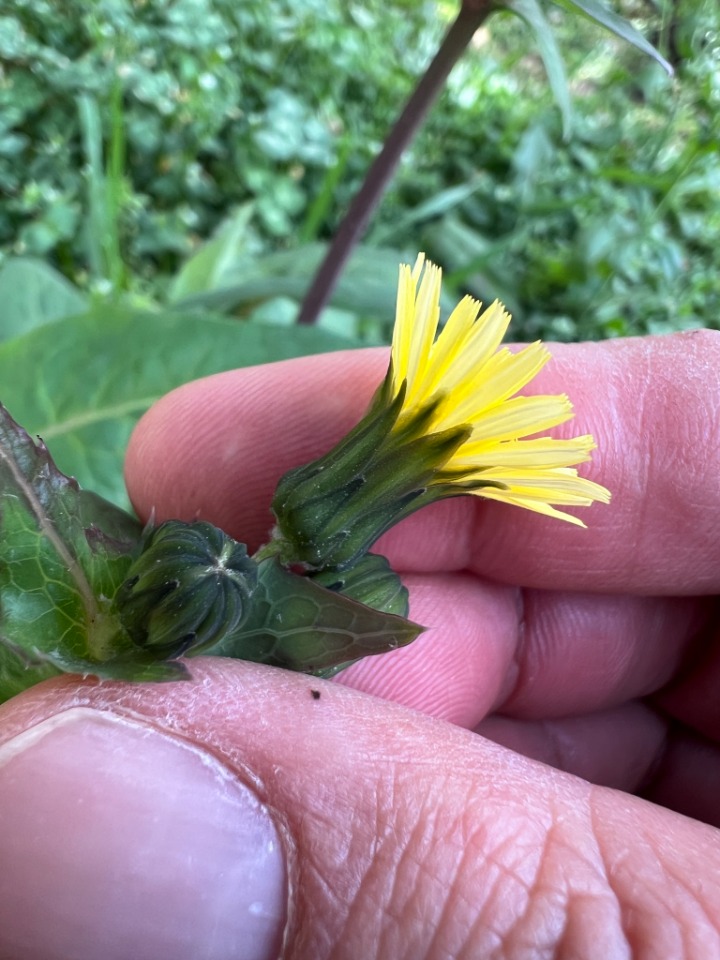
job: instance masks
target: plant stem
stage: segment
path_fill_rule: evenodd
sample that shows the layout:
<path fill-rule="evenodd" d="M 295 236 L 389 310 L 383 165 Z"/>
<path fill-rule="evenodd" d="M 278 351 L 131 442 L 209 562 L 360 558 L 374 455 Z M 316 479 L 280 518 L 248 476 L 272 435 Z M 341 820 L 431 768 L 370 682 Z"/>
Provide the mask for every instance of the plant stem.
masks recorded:
<path fill-rule="evenodd" d="M 451 70 L 466 48 L 476 31 L 495 7 L 495 0 L 463 0 L 461 10 L 446 34 L 436 55 L 410 97 L 370 168 L 360 189 L 354 198 L 336 233 L 304 299 L 297 322 L 301 324 L 313 324 L 332 293 L 343 267 L 360 238 L 385 191 L 405 150 L 416 134 L 429 110 L 441 91 Z"/>

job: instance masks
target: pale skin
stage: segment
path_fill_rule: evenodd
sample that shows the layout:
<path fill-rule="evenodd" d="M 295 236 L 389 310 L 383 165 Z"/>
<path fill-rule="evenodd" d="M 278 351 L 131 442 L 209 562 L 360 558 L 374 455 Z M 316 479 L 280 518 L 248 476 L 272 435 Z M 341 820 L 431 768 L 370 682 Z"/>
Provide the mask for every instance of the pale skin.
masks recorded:
<path fill-rule="evenodd" d="M 569 393 L 577 413 L 562 435 L 593 433 L 599 449 L 581 472 L 611 489 L 614 501 L 580 512 L 587 530 L 473 497 L 449 501 L 414 516 L 378 543 L 410 589 L 412 618 L 431 627 L 411 648 L 359 663 L 331 684 L 261 666 L 205 658 L 193 662 L 194 685 L 99 686 L 69 678 L 45 684 L 0 709 L 0 741 L 81 700 L 104 711 L 126 711 L 191 740 L 263 785 L 263 798 L 278 815 L 291 864 L 292 907 L 286 956 L 295 960 L 402 958 L 406 960 L 692 958 L 720 957 L 720 646 L 716 624 L 720 569 L 720 333 L 700 331 L 668 337 L 552 347 L 554 359 L 527 392 Z M 358 351 L 227 373 L 183 387 L 162 400 L 143 418 L 132 439 L 127 460 L 127 485 L 140 516 L 210 519 L 255 549 L 268 536 L 271 491 L 282 472 L 324 452 L 359 418 L 386 368 L 386 351 Z"/>

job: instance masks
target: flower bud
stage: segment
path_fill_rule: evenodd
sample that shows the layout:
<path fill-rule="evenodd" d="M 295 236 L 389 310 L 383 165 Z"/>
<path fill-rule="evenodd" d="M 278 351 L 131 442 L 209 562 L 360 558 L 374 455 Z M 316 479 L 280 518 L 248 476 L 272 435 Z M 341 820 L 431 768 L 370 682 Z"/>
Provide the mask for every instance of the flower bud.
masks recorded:
<path fill-rule="evenodd" d="M 120 621 L 134 642 L 145 648 L 151 647 L 169 658 L 181 656 L 191 649 L 195 652 L 213 645 L 239 628 L 247 616 L 249 600 L 257 581 L 257 565 L 248 557 L 245 545 L 237 542 L 208 522 L 187 523 L 169 520 L 151 531 L 144 541 L 142 552 L 132 565 L 115 598 L 115 605 Z"/>

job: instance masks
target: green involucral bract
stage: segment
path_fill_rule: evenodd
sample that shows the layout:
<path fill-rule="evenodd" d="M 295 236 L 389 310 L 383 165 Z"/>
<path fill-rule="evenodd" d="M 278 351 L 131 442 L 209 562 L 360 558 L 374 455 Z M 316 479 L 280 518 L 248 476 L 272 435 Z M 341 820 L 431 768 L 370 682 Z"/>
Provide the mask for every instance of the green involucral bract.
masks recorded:
<path fill-rule="evenodd" d="M 356 427 L 327 454 L 315 461 L 286 473 L 278 483 L 271 507 L 277 520 L 274 546 L 281 561 L 287 564 L 302 563 L 312 570 L 349 567 L 363 556 L 383 533 L 400 520 L 436 499 L 466 492 L 443 485 L 430 485 L 438 469 L 467 438 L 469 431 L 462 427 L 428 435 L 423 432 L 434 409 L 431 404 L 398 430 L 396 424 L 405 397 L 405 385 L 394 399 L 390 399 L 391 376 L 389 372 L 368 412 Z"/>

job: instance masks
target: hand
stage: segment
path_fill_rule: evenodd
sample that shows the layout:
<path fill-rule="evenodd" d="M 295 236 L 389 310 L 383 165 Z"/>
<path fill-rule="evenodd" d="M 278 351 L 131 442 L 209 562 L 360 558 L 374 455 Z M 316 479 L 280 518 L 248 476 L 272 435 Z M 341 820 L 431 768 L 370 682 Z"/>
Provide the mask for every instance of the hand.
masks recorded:
<path fill-rule="evenodd" d="M 191 663 L 194 683 L 138 686 L 66 679 L 43 684 L 0 710 L 0 959 L 274 958 L 281 954 L 295 960 L 446 957 L 703 958 L 720 955 L 720 772 L 719 649 L 714 619 L 720 574 L 719 410 L 720 338 L 699 331 L 675 336 L 553 348 L 555 359 L 532 386 L 538 392 L 569 392 L 578 412 L 568 431 L 594 433 L 599 447 L 589 473 L 613 491 L 613 504 L 583 511 L 587 531 L 473 497 L 444 502 L 407 520 L 378 543 L 411 589 L 411 617 L 432 628 L 409 648 L 362 662 L 329 683 L 254 665 L 203 658 Z M 187 386 L 163 399 L 139 424 L 126 464 L 129 489 L 142 516 L 210 519 L 254 548 L 268 536 L 270 494 L 283 471 L 325 451 L 358 418 L 385 370 L 385 351 L 362 351 L 228 373 Z"/>

